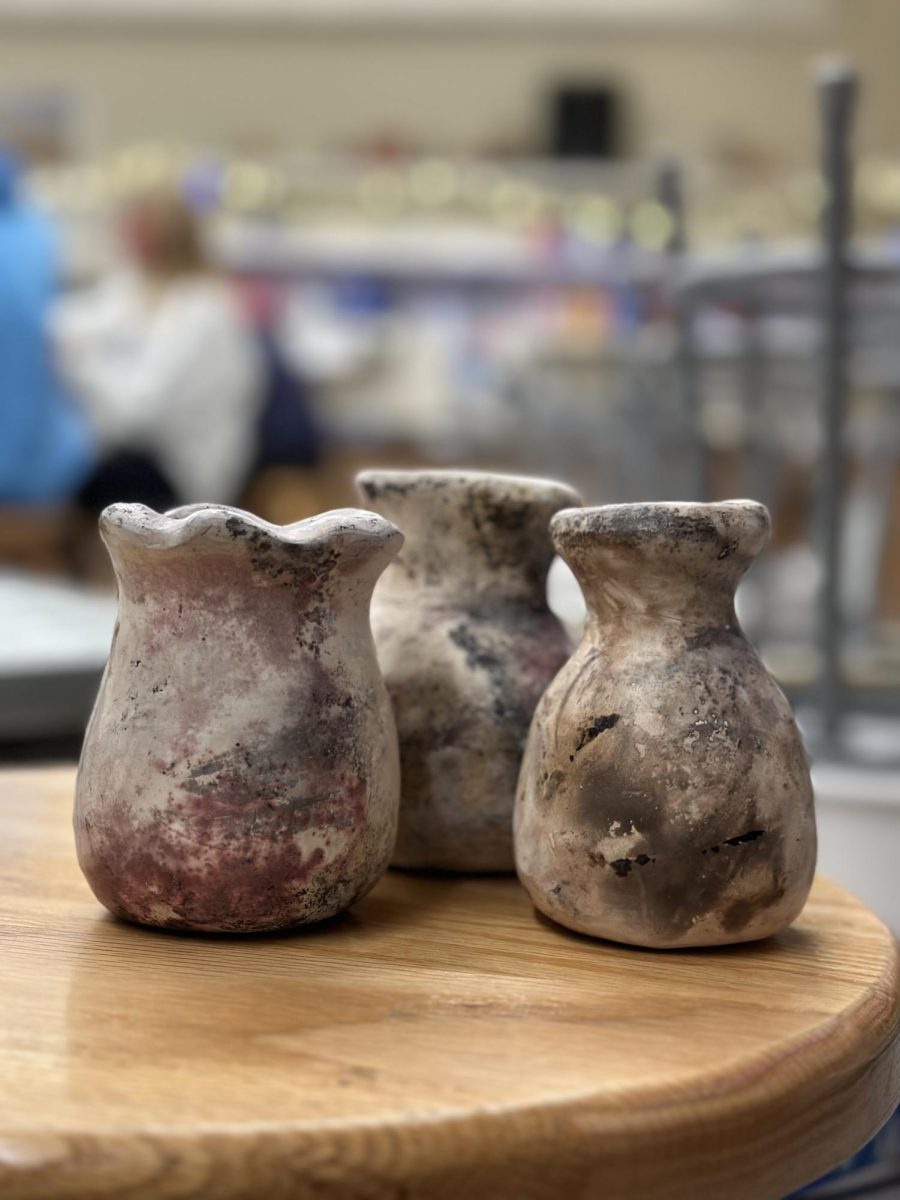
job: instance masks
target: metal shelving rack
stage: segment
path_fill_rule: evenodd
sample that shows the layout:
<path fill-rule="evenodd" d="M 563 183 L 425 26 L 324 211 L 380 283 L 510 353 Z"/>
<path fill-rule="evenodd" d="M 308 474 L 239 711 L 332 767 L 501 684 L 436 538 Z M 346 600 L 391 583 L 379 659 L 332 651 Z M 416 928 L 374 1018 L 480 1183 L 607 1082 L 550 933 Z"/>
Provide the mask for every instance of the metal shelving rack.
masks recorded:
<path fill-rule="evenodd" d="M 697 391 L 698 350 L 694 336 L 694 316 L 707 305 L 734 302 L 744 314 L 744 342 L 740 358 L 740 388 L 752 431 L 758 430 L 764 350 L 757 333 L 759 318 L 777 313 L 801 313 L 819 318 L 821 333 L 817 409 L 823 435 L 815 489 L 812 539 L 823 569 L 816 616 L 815 644 L 820 667 L 815 685 L 793 689 L 795 699 L 811 702 L 816 712 L 813 746 L 825 757 L 839 759 L 852 755 L 845 741 L 846 718 L 853 712 L 879 712 L 900 715 L 900 687 L 868 689 L 850 685 L 844 674 L 845 623 L 840 599 L 843 574 L 847 421 L 852 384 L 850 362 L 853 290 L 861 283 L 875 284 L 887 298 L 886 286 L 900 282 L 900 264 L 886 252 L 852 244 L 852 127 L 860 86 L 855 69 L 843 60 L 827 60 L 817 70 L 824 197 L 818 244 L 809 250 L 783 252 L 756 247 L 721 263 L 685 254 L 684 211 L 671 165 L 662 172 L 660 192 L 678 230 L 670 246 L 681 390 L 688 419 L 698 421 L 701 407 Z M 751 431 L 749 478 L 761 484 L 767 477 L 765 451 Z M 702 468 L 697 475 L 700 494 L 709 496 L 708 476 Z M 696 425 L 694 444 L 703 445 L 702 431 Z"/>

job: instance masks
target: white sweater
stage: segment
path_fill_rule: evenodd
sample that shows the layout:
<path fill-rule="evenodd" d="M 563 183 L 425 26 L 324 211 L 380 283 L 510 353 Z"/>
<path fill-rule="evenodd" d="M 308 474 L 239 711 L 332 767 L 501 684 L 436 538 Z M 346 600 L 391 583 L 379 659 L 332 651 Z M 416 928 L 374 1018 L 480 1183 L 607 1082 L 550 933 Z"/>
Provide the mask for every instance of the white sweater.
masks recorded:
<path fill-rule="evenodd" d="M 103 449 L 146 453 L 167 477 L 183 502 L 233 502 L 253 463 L 256 450 L 256 424 L 262 398 L 263 368 L 254 338 L 244 322 L 228 286 L 213 278 L 191 278 L 171 284 L 154 299 L 137 278 L 124 274 L 87 293 L 62 300 L 53 321 L 53 335 L 62 373 L 86 410 Z"/>

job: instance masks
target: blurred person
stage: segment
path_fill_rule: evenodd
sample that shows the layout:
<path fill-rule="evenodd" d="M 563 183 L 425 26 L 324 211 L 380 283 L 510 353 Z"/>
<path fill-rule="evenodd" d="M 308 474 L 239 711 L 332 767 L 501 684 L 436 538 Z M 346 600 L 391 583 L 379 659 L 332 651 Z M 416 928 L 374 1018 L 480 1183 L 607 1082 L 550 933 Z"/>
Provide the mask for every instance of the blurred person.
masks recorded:
<path fill-rule="evenodd" d="M 67 499 L 82 483 L 95 463 L 95 450 L 87 422 L 71 403 L 54 368 L 46 324 L 58 284 L 59 249 L 53 224 L 20 194 L 18 162 L 0 149 L 0 504 L 20 506 L 51 504 Z"/>
<path fill-rule="evenodd" d="M 61 304 L 53 326 L 62 371 L 84 407 L 101 446 L 102 460 L 79 494 L 83 506 L 93 513 L 115 501 L 138 501 L 159 509 L 190 502 L 236 502 L 246 485 L 257 455 L 257 423 L 264 385 L 264 367 L 255 338 L 228 283 L 213 270 L 206 255 L 197 219 L 176 195 L 161 192 L 144 195 L 126 207 L 121 222 L 121 239 L 126 258 L 125 268 L 87 294 Z"/>
<path fill-rule="evenodd" d="M 265 278 L 246 276 L 240 282 L 239 289 L 245 312 L 255 332 L 264 370 L 264 400 L 258 423 L 257 472 L 271 468 L 314 468 L 322 461 L 323 436 L 314 408 L 311 388 L 304 374 L 284 350 L 284 320 L 285 300 L 284 289 Z"/>

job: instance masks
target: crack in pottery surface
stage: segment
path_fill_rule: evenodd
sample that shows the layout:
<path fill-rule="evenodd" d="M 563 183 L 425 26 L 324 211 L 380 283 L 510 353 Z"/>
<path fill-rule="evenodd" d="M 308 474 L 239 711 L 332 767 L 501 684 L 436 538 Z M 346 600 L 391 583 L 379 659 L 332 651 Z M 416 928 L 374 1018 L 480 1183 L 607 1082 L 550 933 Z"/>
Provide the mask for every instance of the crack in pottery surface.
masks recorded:
<path fill-rule="evenodd" d="M 551 684 L 536 710 L 520 775 L 515 818 L 516 866 L 537 907 L 561 923 L 588 934 L 654 947 L 709 945 L 766 937 L 790 923 L 803 907 L 815 870 L 816 838 L 807 756 L 788 704 L 739 628 L 732 604 L 736 582 L 768 539 L 768 513 L 750 501 L 707 505 L 625 505 L 558 513 L 551 525 L 555 545 L 572 567 L 586 595 L 588 618 L 582 643 Z"/>
<path fill-rule="evenodd" d="M 553 555 L 547 524 L 556 510 L 580 501 L 567 486 L 543 480 L 457 471 L 393 472 L 362 472 L 357 481 L 364 502 L 402 527 L 407 538 L 402 552 L 377 585 L 373 606 L 373 631 L 398 725 L 402 766 L 402 802 L 395 866 L 463 871 L 512 871 L 512 812 L 518 770 L 532 713 L 544 688 L 569 655 L 569 646 L 562 627 L 545 604 L 546 575 Z"/>
<path fill-rule="evenodd" d="M 375 514 L 344 509 L 281 528 L 227 507 L 196 505 L 161 515 L 138 505 L 116 505 L 102 514 L 101 529 L 117 571 L 120 611 L 110 656 L 85 741 L 77 786 L 75 826 L 79 862 L 98 899 L 119 917 L 166 928 L 238 932 L 279 928 L 324 919 L 349 906 L 373 886 L 388 864 L 396 830 L 400 783 L 396 733 L 369 629 L 368 608 L 374 582 L 403 540 L 397 529 Z"/>

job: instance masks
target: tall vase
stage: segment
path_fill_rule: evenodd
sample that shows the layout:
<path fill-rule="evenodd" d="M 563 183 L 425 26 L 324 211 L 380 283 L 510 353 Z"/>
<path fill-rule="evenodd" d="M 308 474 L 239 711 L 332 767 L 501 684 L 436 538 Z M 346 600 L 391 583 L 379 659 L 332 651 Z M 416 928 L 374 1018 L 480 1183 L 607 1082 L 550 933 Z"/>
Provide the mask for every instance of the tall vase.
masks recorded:
<path fill-rule="evenodd" d="M 393 863 L 397 866 L 467 872 L 512 871 L 512 815 L 519 764 L 534 706 L 570 651 L 564 631 L 545 603 L 546 576 L 553 554 L 547 523 L 556 510 L 580 501 L 574 492 L 560 484 L 537 479 L 448 471 L 396 472 L 368 471 L 357 478 L 364 503 L 398 524 L 406 536 L 404 550 L 378 583 L 373 604 L 373 627 L 380 662 L 396 714 L 401 752 L 402 795 L 399 834 Z"/>
<path fill-rule="evenodd" d="M 108 663 L 84 744 L 77 785 L 75 832 L 80 865 L 98 899 L 117 916 L 150 925 L 205 931 L 269 930 L 324 919 L 351 905 L 368 891 L 387 867 L 395 838 L 399 793 L 397 738 L 369 627 L 369 603 L 375 580 L 403 541 L 398 531 L 381 517 L 350 508 L 280 528 L 226 506 L 188 506 L 162 516 L 140 505 L 113 505 L 101 517 L 101 531 L 116 569 L 120 612 Z"/>
<path fill-rule="evenodd" d="M 745 638 L 734 613 L 735 584 L 770 537 L 768 512 L 756 502 L 735 501 L 715 504 L 646 504 L 614 506 L 558 513 L 551 525 L 553 541 L 580 581 L 589 610 L 582 643 L 548 689 L 535 713 L 519 783 L 515 825 L 517 869 L 536 906 L 555 921 L 586 934 L 649 947 L 703 946 L 760 939 L 781 930 L 800 913 L 813 879 L 817 841 L 807 757 L 788 703 Z"/>

